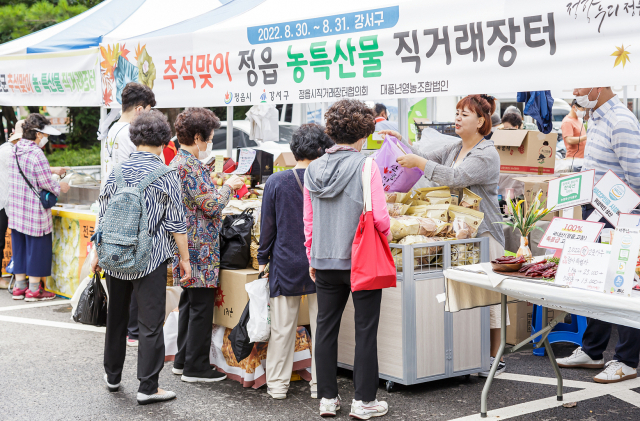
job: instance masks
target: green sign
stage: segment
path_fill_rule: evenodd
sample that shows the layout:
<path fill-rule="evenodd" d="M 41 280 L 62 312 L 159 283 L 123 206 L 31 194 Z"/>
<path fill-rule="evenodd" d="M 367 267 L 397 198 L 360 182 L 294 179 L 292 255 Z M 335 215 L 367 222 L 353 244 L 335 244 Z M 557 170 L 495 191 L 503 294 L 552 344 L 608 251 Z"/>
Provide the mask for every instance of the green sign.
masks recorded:
<path fill-rule="evenodd" d="M 579 176 L 567 177 L 562 179 L 559 184 L 558 197 L 558 205 L 573 201 L 580 199 L 581 185 L 582 177 L 578 175 Z"/>

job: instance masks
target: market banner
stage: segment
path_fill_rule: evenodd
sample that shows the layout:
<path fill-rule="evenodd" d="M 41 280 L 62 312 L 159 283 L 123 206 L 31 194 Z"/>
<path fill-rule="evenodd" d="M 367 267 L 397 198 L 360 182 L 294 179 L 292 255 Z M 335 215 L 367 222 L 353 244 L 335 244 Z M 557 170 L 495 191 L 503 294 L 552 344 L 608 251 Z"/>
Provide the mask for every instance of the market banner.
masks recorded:
<path fill-rule="evenodd" d="M 302 9 L 296 0 L 269 0 L 240 16 L 192 33 L 151 38 L 136 38 L 101 46 L 101 71 L 103 75 L 103 103 L 108 106 L 119 106 L 122 88 L 130 81 L 138 81 L 153 88 L 160 107 L 246 105 L 259 103 L 322 102 L 343 98 L 376 99 L 533 90 L 565 90 L 572 87 L 636 85 L 640 80 L 640 63 L 629 58 L 640 49 L 640 1 L 582 0 L 502 0 L 490 1 L 460 0 L 454 3 L 432 0 L 389 1 L 372 0 L 359 8 L 353 3 L 334 0 L 306 4 Z"/>
<path fill-rule="evenodd" d="M 100 86 L 99 53 L 98 48 L 87 49 L 61 53 L 10 55 L 0 57 L 0 105 L 29 106 L 101 106 Z"/>

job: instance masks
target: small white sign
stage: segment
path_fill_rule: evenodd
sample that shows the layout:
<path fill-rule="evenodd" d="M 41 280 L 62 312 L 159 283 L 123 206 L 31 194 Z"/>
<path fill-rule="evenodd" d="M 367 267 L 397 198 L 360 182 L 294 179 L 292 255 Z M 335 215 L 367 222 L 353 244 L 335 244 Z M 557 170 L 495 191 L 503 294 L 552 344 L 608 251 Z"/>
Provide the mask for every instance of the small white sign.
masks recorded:
<path fill-rule="evenodd" d="M 224 164 L 224 155 L 216 155 L 215 158 L 215 168 L 214 172 L 217 173 L 221 173 L 223 172 Z"/>
<path fill-rule="evenodd" d="M 539 244 L 541 248 L 560 250 L 564 247 L 566 241 L 571 240 L 589 242 L 595 242 L 600 234 L 605 224 L 598 222 L 592 222 L 556 217 L 552 219 Z"/>
<path fill-rule="evenodd" d="M 594 181 L 595 173 L 595 169 L 555 179 L 549 181 L 547 200 L 547 207 L 556 210 L 563 209 L 590 203 L 592 199 Z"/>
<path fill-rule="evenodd" d="M 630 296 L 633 286 L 636 264 L 640 247 L 640 230 L 635 229 L 619 227 L 616 228 L 613 238 L 610 261 L 609 260 L 605 288 L 606 293 Z"/>
<path fill-rule="evenodd" d="M 594 189 L 591 203 L 597 212 L 604 217 L 615 227 L 617 227 L 619 215 L 623 213 L 627 213 L 636 207 L 640 202 L 640 197 L 625 183 L 613 172 L 609 170 L 594 187 Z M 597 214 L 593 213 L 587 220 L 596 221 L 600 219 Z"/>
<path fill-rule="evenodd" d="M 555 283 L 581 289 L 600 292 L 604 292 L 607 273 L 607 267 L 610 259 L 611 251 L 611 246 L 607 244 L 593 243 L 572 240 L 568 240 L 565 244 L 555 278 Z"/>
<path fill-rule="evenodd" d="M 624 213 L 619 215 L 618 227 L 623 228 L 640 229 L 640 214 L 630 214 Z"/>
<path fill-rule="evenodd" d="M 256 153 L 256 149 L 242 148 L 240 152 L 237 169 L 231 174 L 247 174 L 250 170 L 253 163 L 255 159 Z"/>

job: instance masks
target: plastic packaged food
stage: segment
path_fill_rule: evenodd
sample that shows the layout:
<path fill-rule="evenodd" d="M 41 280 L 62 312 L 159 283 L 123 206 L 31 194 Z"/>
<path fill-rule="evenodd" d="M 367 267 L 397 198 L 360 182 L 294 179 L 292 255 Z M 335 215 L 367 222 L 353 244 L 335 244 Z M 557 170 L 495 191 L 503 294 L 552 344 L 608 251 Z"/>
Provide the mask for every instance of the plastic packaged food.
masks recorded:
<path fill-rule="evenodd" d="M 460 239 L 475 238 L 479 227 L 484 218 L 484 213 L 471 209 L 458 206 L 449 206 L 449 216 L 452 223 L 452 227 L 456 237 L 456 239 Z"/>
<path fill-rule="evenodd" d="M 449 216 L 448 212 L 450 205 L 431 205 L 427 207 L 424 216 L 430 218 L 439 220 L 443 222 L 449 222 Z"/>
<path fill-rule="evenodd" d="M 420 224 L 416 218 L 409 218 L 405 217 L 401 219 L 399 218 L 391 218 L 391 232 L 394 240 L 400 240 L 405 237 L 409 235 L 417 235 L 420 229 Z"/>
<path fill-rule="evenodd" d="M 468 189 L 463 189 L 463 196 L 461 201 L 459 206 L 472 209 L 479 210 L 479 205 L 482 198 Z"/>
<path fill-rule="evenodd" d="M 387 203 L 387 209 L 391 217 L 398 217 L 404 215 L 410 207 L 409 205 L 405 205 L 400 203 Z"/>

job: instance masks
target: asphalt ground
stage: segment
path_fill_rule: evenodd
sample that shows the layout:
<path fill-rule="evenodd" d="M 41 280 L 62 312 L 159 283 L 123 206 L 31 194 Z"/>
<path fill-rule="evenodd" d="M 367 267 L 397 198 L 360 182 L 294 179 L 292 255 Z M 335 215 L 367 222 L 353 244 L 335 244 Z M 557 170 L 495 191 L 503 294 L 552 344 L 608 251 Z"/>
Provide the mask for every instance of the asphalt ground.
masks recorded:
<path fill-rule="evenodd" d="M 318 400 L 311 399 L 308 385 L 305 381 L 292 382 L 287 400 L 272 400 L 263 388 L 256 390 L 243 388 L 239 383 L 229 380 L 212 384 L 192 384 L 183 382 L 170 371 L 172 363 L 167 363 L 160 375 L 160 387 L 177 392 L 177 399 L 169 402 L 144 406 L 137 405 L 136 348 L 128 348 L 121 391 L 109 394 L 104 385 L 102 365 L 104 334 L 99 331 L 77 330 L 79 326 L 70 320 L 71 307 L 67 304 L 39 307 L 12 300 L 5 290 L 0 290 L 0 420 L 303 420 L 318 419 Z M 565 403 L 577 401 L 574 408 L 557 407 L 555 377 L 547 358 L 533 356 L 529 350 L 506 356 L 507 372 L 494 380 L 488 402 L 490 419 L 537 420 L 640 420 L 640 379 L 609 385 L 596 385 L 591 379 L 599 371 L 583 369 L 563 369 Z M 377 399 L 388 401 L 390 412 L 381 419 L 406 420 L 434 420 L 479 419 L 480 397 L 485 380 L 476 376 L 454 378 L 407 387 L 399 386 L 389 394 L 381 383 Z M 343 407 L 336 419 L 348 419 L 349 405 L 354 394 L 350 371 L 339 370 L 339 384 Z M 554 344 L 553 349 L 557 357 L 568 356 L 575 347 L 569 344 Z M 614 331 L 605 357 L 608 361 L 612 356 L 618 333 Z"/>

